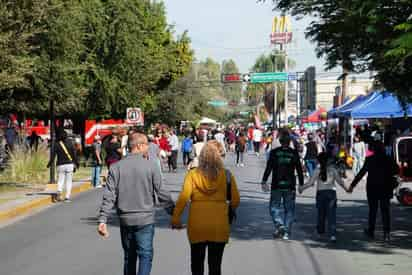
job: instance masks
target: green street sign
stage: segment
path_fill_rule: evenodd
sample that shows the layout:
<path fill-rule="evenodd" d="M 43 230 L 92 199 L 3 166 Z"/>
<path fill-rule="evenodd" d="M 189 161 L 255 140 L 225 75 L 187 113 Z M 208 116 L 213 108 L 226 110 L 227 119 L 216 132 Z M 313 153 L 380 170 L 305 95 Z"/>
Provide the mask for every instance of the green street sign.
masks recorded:
<path fill-rule="evenodd" d="M 288 73 L 284 72 L 268 72 L 266 73 L 252 73 L 250 76 L 250 82 L 253 83 L 265 83 L 280 82 L 284 82 L 288 81 Z"/>

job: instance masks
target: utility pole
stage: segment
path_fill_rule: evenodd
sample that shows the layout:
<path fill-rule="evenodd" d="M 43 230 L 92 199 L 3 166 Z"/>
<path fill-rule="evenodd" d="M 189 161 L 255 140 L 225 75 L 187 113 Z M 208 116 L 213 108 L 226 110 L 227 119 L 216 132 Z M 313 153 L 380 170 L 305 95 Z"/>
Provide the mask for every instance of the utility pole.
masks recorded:
<path fill-rule="evenodd" d="M 288 79 L 285 83 L 285 93 L 284 97 L 285 109 L 285 125 L 289 124 L 288 123 L 288 85 L 289 87 Z M 285 65 L 284 70 L 287 74 L 288 70 L 288 58 L 286 50 L 286 45 L 284 51 L 283 49 L 283 44 L 280 45 L 280 46 L 283 53 L 284 59 L 284 63 Z"/>
<path fill-rule="evenodd" d="M 50 121 L 50 126 L 49 124 L 50 130 L 50 178 L 49 182 L 50 184 L 54 184 L 56 183 L 55 176 L 55 165 L 54 161 L 51 161 L 53 156 L 53 152 L 55 151 L 55 137 L 56 139 L 55 130 L 55 119 L 54 104 L 54 100 L 50 99 L 49 103 Z"/>

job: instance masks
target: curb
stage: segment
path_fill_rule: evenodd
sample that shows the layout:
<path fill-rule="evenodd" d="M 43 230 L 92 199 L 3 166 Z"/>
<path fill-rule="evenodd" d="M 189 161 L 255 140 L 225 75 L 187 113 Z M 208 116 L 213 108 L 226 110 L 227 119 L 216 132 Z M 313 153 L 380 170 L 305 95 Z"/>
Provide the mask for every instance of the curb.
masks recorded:
<path fill-rule="evenodd" d="M 28 214 L 46 206 L 53 204 L 52 195 L 50 195 L 43 198 L 40 198 L 29 201 L 10 209 L 5 210 L 0 212 L 0 223 L 3 223 L 18 217 Z M 90 182 L 85 182 L 81 184 L 72 188 L 72 196 L 92 189 Z"/>

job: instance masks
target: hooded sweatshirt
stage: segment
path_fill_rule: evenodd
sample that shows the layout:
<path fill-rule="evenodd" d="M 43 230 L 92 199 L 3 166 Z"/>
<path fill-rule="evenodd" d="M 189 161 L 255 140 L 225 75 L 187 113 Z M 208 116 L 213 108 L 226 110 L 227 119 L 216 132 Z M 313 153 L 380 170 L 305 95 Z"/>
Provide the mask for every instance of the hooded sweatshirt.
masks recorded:
<path fill-rule="evenodd" d="M 228 242 L 230 229 L 228 219 L 228 204 L 226 200 L 226 177 L 224 168 L 219 173 L 218 178 L 214 181 L 209 180 L 202 174 L 200 170 L 196 168 L 188 172 L 184 182 L 183 189 L 180 194 L 174 210 L 172 221 L 173 224 L 179 224 L 183 211 L 187 203 L 190 202 L 189 211 L 189 217 L 187 229 L 190 243 L 211 242 Z M 238 207 L 240 199 L 238 190 L 235 179 L 232 174 L 231 179 L 231 191 L 232 195 L 231 206 L 234 209 Z"/>

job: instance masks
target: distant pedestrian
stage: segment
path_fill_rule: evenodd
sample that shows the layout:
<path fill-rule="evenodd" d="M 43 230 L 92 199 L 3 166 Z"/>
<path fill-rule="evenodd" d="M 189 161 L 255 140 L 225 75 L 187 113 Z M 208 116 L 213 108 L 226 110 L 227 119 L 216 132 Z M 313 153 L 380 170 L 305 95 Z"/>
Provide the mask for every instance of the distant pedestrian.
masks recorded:
<path fill-rule="evenodd" d="M 177 170 L 177 161 L 179 149 L 179 141 L 177 136 L 174 130 L 172 130 L 171 132 L 170 130 L 170 135 L 168 139 L 168 141 L 170 145 L 171 151 L 171 153 L 169 157 L 169 172 L 171 171 L 176 172 Z"/>
<path fill-rule="evenodd" d="M 106 152 L 106 164 L 108 169 L 110 169 L 110 166 L 115 163 L 121 160 L 123 151 L 121 147 L 121 144 L 117 136 L 116 135 L 112 135 L 110 138 L 108 145 L 107 143 Z"/>
<path fill-rule="evenodd" d="M 262 182 L 262 190 L 265 192 L 270 190 L 266 183 L 271 173 L 272 173 L 271 195 L 270 202 L 270 212 L 275 226 L 274 237 L 281 237 L 286 240 L 288 240 L 291 233 L 292 227 L 295 217 L 296 181 L 295 171 L 298 173 L 299 185 L 303 185 L 304 181 L 302 169 L 298 153 L 290 147 L 291 137 L 287 134 L 282 134 L 279 139 L 281 144 L 279 148 L 272 150 L 269 157 L 264 174 Z"/>
<path fill-rule="evenodd" d="M 5 132 L 5 136 L 7 144 L 7 148 L 9 152 L 13 152 L 15 147 L 15 143 L 16 143 L 18 138 L 18 134 L 16 130 L 13 126 L 11 126 L 7 128 Z"/>
<path fill-rule="evenodd" d="M 318 148 L 317 144 L 314 139 L 314 135 L 310 132 L 308 135 L 308 141 L 305 146 L 306 146 L 306 154 L 304 159 L 305 159 L 306 168 L 310 177 L 312 177 L 312 176 L 317 165 Z"/>
<path fill-rule="evenodd" d="M 32 132 L 28 139 L 29 139 L 29 145 L 31 150 L 36 152 L 38 151 L 38 147 L 41 140 L 41 138 L 37 133 L 36 131 L 32 131 Z"/>
<path fill-rule="evenodd" d="M 148 275 L 151 273 L 153 256 L 153 242 L 155 226 L 155 196 L 163 208 L 165 208 L 170 215 L 174 206 L 170 193 L 162 189 L 162 182 L 160 172 L 155 162 L 147 160 L 144 156 L 147 152 L 148 148 L 148 140 L 144 134 L 134 133 L 128 138 L 130 153 L 127 157 L 111 166 L 109 173 L 98 220 L 99 220 L 98 233 L 107 239 L 109 235 L 107 227 L 108 218 L 114 206 L 120 218 L 120 228 L 122 245 L 124 252 L 124 264 L 123 275 Z M 139 264 L 138 271 L 136 272 L 137 257 L 139 260 Z"/>
<path fill-rule="evenodd" d="M 352 168 L 354 176 L 358 174 L 360 170 L 363 166 L 366 156 L 366 149 L 365 142 L 361 141 L 359 136 L 355 136 L 354 140 L 353 149 L 352 154 L 353 152 L 353 163 Z"/>
<path fill-rule="evenodd" d="M 248 143 L 248 151 L 253 151 L 253 133 L 254 129 L 251 125 L 248 129 L 247 133 Z"/>
<path fill-rule="evenodd" d="M 313 176 L 310 178 L 308 183 L 299 187 L 299 193 L 302 193 L 304 189 L 314 186 L 316 182 L 317 191 L 316 196 L 317 218 L 317 232 L 320 236 L 325 233 L 325 225 L 327 219 L 329 237 L 331 242 L 336 242 L 336 212 L 337 204 L 336 183 L 338 184 L 346 191 L 348 190 L 334 165 L 333 160 L 329 160 L 327 153 L 322 152 L 318 157 L 319 165 L 315 170 Z"/>
<path fill-rule="evenodd" d="M 148 135 L 149 146 L 148 150 L 147 155 L 148 160 L 153 161 L 155 162 L 158 167 L 160 171 L 161 174 L 162 172 L 161 162 L 160 151 L 161 151 L 159 145 L 155 143 L 155 137 L 152 135 Z"/>
<path fill-rule="evenodd" d="M 188 169 L 192 169 L 198 167 L 199 163 L 199 157 L 202 150 L 206 143 L 206 142 L 202 141 L 204 140 L 202 135 L 204 134 L 201 132 L 199 132 L 199 140 L 193 147 L 194 152 L 194 157 L 192 161 L 190 163 L 188 167 Z"/>
<path fill-rule="evenodd" d="M 190 200 L 189 219 L 187 230 L 191 251 L 191 270 L 193 275 L 204 275 L 204 262 L 207 249 L 208 251 L 208 269 L 210 275 L 220 275 L 223 255 L 225 246 L 229 239 L 230 227 L 228 213 L 230 208 L 234 210 L 238 207 L 240 201 L 239 194 L 235 179 L 231 173 L 224 168 L 222 157 L 224 150 L 220 143 L 216 141 L 209 141 L 203 148 L 199 157 L 199 164 L 198 168 L 191 170 L 186 176 L 183 187 L 176 205 L 171 222 L 173 229 L 182 229 L 181 216 L 187 204 Z M 231 200 L 229 204 L 227 202 L 227 190 L 230 182 Z"/>
<path fill-rule="evenodd" d="M 187 166 L 191 160 L 191 154 L 193 150 L 193 141 L 187 132 L 185 135 L 185 137 L 182 142 L 182 146 L 183 164 L 186 168 Z"/>
<path fill-rule="evenodd" d="M 72 183 L 73 173 L 79 165 L 76 152 L 72 141 L 68 138 L 67 133 L 63 130 L 58 130 L 57 135 L 57 141 L 54 146 L 54 150 L 51 155 L 51 158 L 47 166 L 50 167 L 54 162 L 57 155 L 57 172 L 58 176 L 57 189 L 57 201 L 61 201 L 62 197 L 63 189 L 65 189 L 65 202 L 70 202 L 72 187 Z"/>
<path fill-rule="evenodd" d="M 92 146 L 92 186 L 95 188 L 99 188 L 101 187 L 100 180 L 100 176 L 102 168 L 103 163 L 102 154 L 102 146 L 101 139 L 99 135 L 95 135 L 94 142 Z"/>
<path fill-rule="evenodd" d="M 223 130 L 219 129 L 217 133 L 216 133 L 214 137 L 215 139 L 216 140 L 221 143 L 224 149 L 226 150 L 225 137 L 225 133 L 224 135 Z"/>
<path fill-rule="evenodd" d="M 254 149 L 257 156 L 259 156 L 260 152 L 261 143 L 263 138 L 263 132 L 256 126 L 254 130 L 253 131 L 253 139 Z"/>
<path fill-rule="evenodd" d="M 375 228 L 377 211 L 379 206 L 380 206 L 383 225 L 384 237 L 385 242 L 390 240 L 391 223 L 390 210 L 390 201 L 393 196 L 393 191 L 396 186 L 396 181 L 395 176 L 399 171 L 397 164 L 393 159 L 385 154 L 384 144 L 378 140 L 371 143 L 371 150 L 373 151 L 373 155 L 367 157 L 363 167 L 354 179 L 348 191 L 351 194 L 356 186 L 367 172 L 368 174 L 366 186 L 366 190 L 369 208 L 369 219 L 368 227 L 364 231 L 365 235 L 370 238 L 373 239 L 375 235 Z"/>
<path fill-rule="evenodd" d="M 236 143 L 236 165 L 239 166 L 244 167 L 244 154 L 246 150 L 247 142 L 247 140 L 243 132 L 241 132 L 237 138 Z"/>

